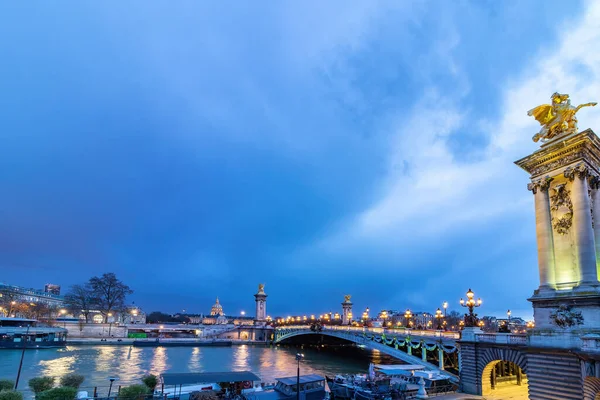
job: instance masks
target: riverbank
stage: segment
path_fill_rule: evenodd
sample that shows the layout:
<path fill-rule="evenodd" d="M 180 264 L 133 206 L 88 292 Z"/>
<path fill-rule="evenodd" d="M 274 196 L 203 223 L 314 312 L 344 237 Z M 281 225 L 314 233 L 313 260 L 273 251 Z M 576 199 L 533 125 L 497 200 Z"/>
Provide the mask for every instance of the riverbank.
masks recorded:
<path fill-rule="evenodd" d="M 111 346 L 128 346 L 133 345 L 133 341 L 141 339 L 125 338 L 112 338 L 108 339 L 94 338 L 69 338 L 67 341 L 67 345 L 85 345 L 102 346 L 106 345 Z M 233 340 L 227 340 L 234 345 L 250 345 L 267 346 L 271 343 L 262 341 L 238 340 L 231 339 Z M 203 342 L 196 339 L 177 339 L 178 342 L 188 344 L 191 346 L 195 343 L 202 345 Z M 210 342 L 209 340 L 204 342 Z"/>

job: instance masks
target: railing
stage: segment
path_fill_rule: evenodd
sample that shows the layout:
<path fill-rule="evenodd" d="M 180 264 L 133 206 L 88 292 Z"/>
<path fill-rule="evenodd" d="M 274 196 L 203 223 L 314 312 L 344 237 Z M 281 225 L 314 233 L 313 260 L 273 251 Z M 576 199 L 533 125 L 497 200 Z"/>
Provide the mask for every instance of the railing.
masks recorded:
<path fill-rule="evenodd" d="M 383 328 L 361 327 L 339 326 L 323 326 L 322 330 L 342 331 L 359 333 L 360 332 L 365 332 L 390 335 L 404 335 L 428 337 L 437 337 L 449 339 L 460 339 L 460 333 L 456 332 L 441 331 L 435 330 L 417 330 L 402 328 Z M 309 325 L 291 325 L 278 328 L 276 329 L 286 329 L 295 330 L 308 329 Z"/>
<path fill-rule="evenodd" d="M 504 344 L 517 345 L 527 345 L 527 337 L 528 336 L 524 335 L 505 333 L 483 333 L 474 335 L 477 342 L 488 343 Z"/>

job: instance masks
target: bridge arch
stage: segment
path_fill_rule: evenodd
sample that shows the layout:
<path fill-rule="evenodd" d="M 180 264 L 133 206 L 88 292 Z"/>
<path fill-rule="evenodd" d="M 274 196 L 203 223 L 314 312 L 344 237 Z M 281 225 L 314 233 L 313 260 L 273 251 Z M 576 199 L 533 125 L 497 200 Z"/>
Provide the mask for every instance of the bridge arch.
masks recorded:
<path fill-rule="evenodd" d="M 449 341 L 440 337 L 422 337 L 397 334 L 391 334 L 386 337 L 385 332 L 371 332 L 363 330 L 345 329 L 310 329 L 306 327 L 298 327 L 296 328 L 283 328 L 276 331 L 274 343 L 281 343 L 293 337 L 309 335 L 323 335 L 338 338 L 373 350 L 377 350 L 409 364 L 416 364 L 425 366 L 430 369 L 436 370 L 447 376 L 454 381 L 458 381 L 458 376 L 444 369 L 443 353 L 458 354 L 458 349 L 451 340 Z M 439 361 L 430 364 L 427 354 L 436 351 Z M 419 348 L 421 352 L 420 358 L 411 353 L 412 348 Z"/>
<path fill-rule="evenodd" d="M 489 395 L 493 393 L 497 387 L 497 370 L 503 371 L 502 375 L 506 369 L 510 378 L 514 374 L 516 385 L 521 386 L 524 382 L 526 387 L 522 390 L 526 390 L 527 361 L 524 353 L 517 350 L 510 349 L 490 348 L 484 351 L 478 364 L 483 367 L 481 371 L 481 385 L 482 395 Z"/>

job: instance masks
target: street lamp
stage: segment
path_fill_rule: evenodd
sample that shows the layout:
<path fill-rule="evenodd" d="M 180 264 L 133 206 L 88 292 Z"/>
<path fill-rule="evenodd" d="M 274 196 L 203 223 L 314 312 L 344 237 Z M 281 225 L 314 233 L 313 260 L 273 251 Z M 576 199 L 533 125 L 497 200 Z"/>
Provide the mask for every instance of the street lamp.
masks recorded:
<path fill-rule="evenodd" d="M 108 393 L 107 398 L 110 398 L 110 396 L 114 380 L 115 381 L 119 379 L 115 377 L 109 377 L 110 384 Z"/>
<path fill-rule="evenodd" d="M 470 314 L 465 315 L 464 322 L 466 327 L 476 327 L 478 322 L 477 316 L 473 311 L 475 307 L 481 306 L 482 302 L 480 298 L 476 300 L 474 298 L 474 294 L 470 288 L 466 294 L 467 298 L 466 301 L 461 298 L 460 301 L 460 305 L 468 308 Z"/>
<path fill-rule="evenodd" d="M 14 305 L 15 307 L 16 301 L 12 301 L 10 302 L 9 315 L 7 316 L 11 317 L 13 309 Z"/>
<path fill-rule="evenodd" d="M 109 338 L 111 334 L 112 323 L 112 319 L 109 318 L 112 317 L 112 313 L 108 313 L 107 315 L 107 319 L 109 322 L 109 329 L 108 334 Z"/>
<path fill-rule="evenodd" d="M 510 308 L 508 311 L 507 309 L 507 313 L 508 321 L 507 326 L 510 333 L 511 328 L 510 330 L 511 316 L 512 314 Z"/>
<path fill-rule="evenodd" d="M 441 312 L 440 308 L 437 308 L 435 315 L 435 316 L 437 323 L 437 329 L 440 330 L 442 329 L 442 325 L 441 322 L 442 318 L 445 318 L 442 315 L 442 310 Z"/>
<path fill-rule="evenodd" d="M 383 310 L 380 314 L 380 316 L 383 320 L 383 327 L 385 328 L 387 317 L 388 319 L 388 314 L 386 310 Z"/>
<path fill-rule="evenodd" d="M 136 309 L 132 309 L 131 312 L 132 316 L 131 319 L 131 323 L 134 324 L 135 324 L 135 320 L 138 315 L 138 310 Z"/>
<path fill-rule="evenodd" d="M 303 354 L 299 353 L 296 354 L 297 368 L 297 400 L 300 400 L 300 361 L 303 360 L 304 356 Z"/>
<path fill-rule="evenodd" d="M 412 323 L 411 319 L 413 316 L 412 311 L 411 313 L 410 309 L 407 309 L 405 312 L 404 317 L 405 315 L 406 323 L 406 324 L 409 329 L 412 325 Z"/>
<path fill-rule="evenodd" d="M 244 317 L 245 315 L 245 311 L 241 311 L 241 316 Z"/>
<path fill-rule="evenodd" d="M 67 311 L 65 309 L 61 309 L 59 312 L 63 319 L 63 328 L 66 329 L 66 320 L 64 319 L 64 315 L 65 315 Z"/>

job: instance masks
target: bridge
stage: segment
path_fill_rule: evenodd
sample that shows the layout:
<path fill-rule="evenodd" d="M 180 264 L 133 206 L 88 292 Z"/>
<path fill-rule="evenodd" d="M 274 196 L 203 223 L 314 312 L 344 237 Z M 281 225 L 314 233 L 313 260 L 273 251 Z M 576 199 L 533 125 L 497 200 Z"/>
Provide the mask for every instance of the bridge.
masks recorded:
<path fill-rule="evenodd" d="M 458 381 L 458 369 L 459 369 L 457 340 L 458 336 L 456 332 L 395 330 L 380 328 L 345 327 L 339 326 L 323 327 L 316 329 L 306 326 L 299 325 L 279 328 L 275 330 L 274 343 L 281 343 L 294 337 L 309 335 L 320 335 L 338 338 L 372 350 L 376 350 L 410 364 L 416 364 L 425 366 L 431 370 L 435 370 L 450 377 L 453 381 Z M 451 356 L 445 358 L 445 354 Z"/>
<path fill-rule="evenodd" d="M 283 343 L 291 338 L 309 335 L 322 335 L 338 338 L 372 350 L 376 350 L 407 363 L 421 365 L 450 377 L 454 381 L 458 381 L 460 375 L 465 386 L 477 392 L 489 393 L 496 383 L 491 377 L 491 371 L 502 362 L 513 363 L 519 367 L 514 369 L 515 374 L 527 370 L 523 349 L 527 344 L 527 336 L 522 334 L 477 332 L 469 338 L 470 342 L 462 341 L 460 333 L 442 331 L 333 326 L 316 329 L 306 325 L 298 325 L 276 328 L 274 338 L 274 343 Z M 469 379 L 469 377 L 484 377 L 490 375 L 490 379 Z M 463 361 L 461 350 L 467 353 L 467 359 Z M 518 376 L 519 384 L 525 380 Z"/>

